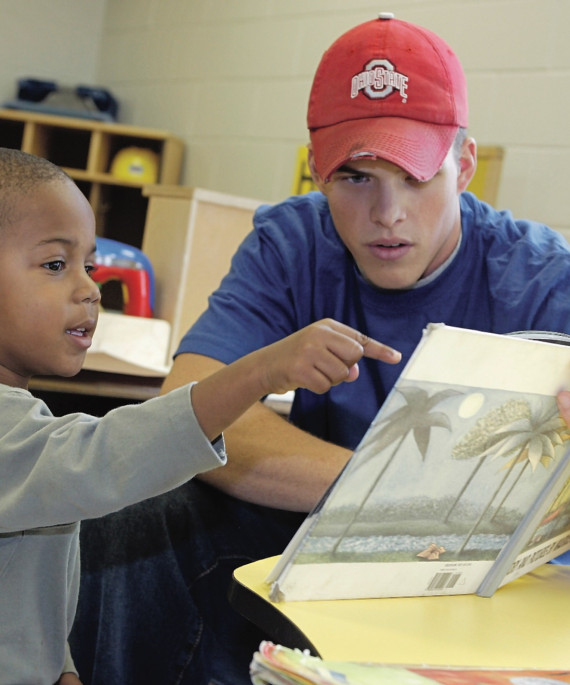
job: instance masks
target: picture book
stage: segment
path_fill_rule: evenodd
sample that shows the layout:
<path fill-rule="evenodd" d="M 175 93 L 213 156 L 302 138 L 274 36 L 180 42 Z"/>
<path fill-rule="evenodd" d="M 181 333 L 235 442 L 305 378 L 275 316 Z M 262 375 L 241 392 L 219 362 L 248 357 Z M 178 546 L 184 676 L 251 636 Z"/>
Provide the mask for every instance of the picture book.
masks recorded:
<path fill-rule="evenodd" d="M 570 670 L 513 669 L 462 667 L 440 667 L 404 665 L 395 665 L 324 660 L 296 649 L 292 649 L 264 641 L 254 655 L 250 667 L 250 673 L 253 685 L 553 685 L 570 683 Z"/>
<path fill-rule="evenodd" d="M 272 601 L 468 594 L 491 595 L 500 586 L 570 549 L 570 430 L 559 414 L 555 396 L 561 388 L 570 388 L 570 346 L 551 343 L 550 334 L 499 335 L 430 323 L 413 354 L 346 467 L 296 533 L 267 580 Z M 566 342 L 563 336 L 555 336 L 559 342 Z"/>
<path fill-rule="evenodd" d="M 171 335 L 171 325 L 164 320 L 139 316 L 132 316 L 114 312 L 101 311 L 92 344 L 87 353 L 83 368 L 92 370 L 150 377 L 165 377 L 169 371 L 171 364 L 168 353 Z"/>

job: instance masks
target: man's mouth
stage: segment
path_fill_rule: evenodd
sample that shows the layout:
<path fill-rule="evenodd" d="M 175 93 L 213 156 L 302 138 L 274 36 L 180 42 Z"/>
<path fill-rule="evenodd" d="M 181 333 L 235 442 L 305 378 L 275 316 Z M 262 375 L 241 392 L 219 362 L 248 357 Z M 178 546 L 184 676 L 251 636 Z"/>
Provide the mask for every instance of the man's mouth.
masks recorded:
<path fill-rule="evenodd" d="M 87 333 L 87 329 L 85 328 L 75 328 L 73 329 L 68 329 L 65 331 L 69 334 L 80 337 L 84 337 Z"/>
<path fill-rule="evenodd" d="M 371 253 L 378 259 L 385 261 L 397 260 L 405 256 L 410 251 L 411 247 L 410 243 L 395 241 L 394 242 L 378 243 L 371 244 L 369 247 Z"/>

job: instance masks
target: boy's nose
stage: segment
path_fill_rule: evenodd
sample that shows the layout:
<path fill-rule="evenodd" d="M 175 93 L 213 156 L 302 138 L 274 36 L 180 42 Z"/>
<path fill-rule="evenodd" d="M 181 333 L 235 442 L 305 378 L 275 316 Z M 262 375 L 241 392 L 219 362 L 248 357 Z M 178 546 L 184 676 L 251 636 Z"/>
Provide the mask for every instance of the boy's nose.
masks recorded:
<path fill-rule="evenodd" d="M 79 297 L 82 301 L 96 303 L 101 300 L 101 292 L 96 282 L 91 278 L 87 272 L 83 273 L 81 285 L 78 289 Z"/>

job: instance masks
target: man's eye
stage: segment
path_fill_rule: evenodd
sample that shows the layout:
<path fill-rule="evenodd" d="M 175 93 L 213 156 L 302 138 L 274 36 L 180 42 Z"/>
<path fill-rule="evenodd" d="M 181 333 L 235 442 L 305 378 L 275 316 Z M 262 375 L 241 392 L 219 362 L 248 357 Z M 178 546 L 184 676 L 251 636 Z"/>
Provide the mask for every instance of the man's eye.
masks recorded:
<path fill-rule="evenodd" d="M 66 263 L 62 260 L 54 260 L 56 261 L 51 261 L 46 263 L 41 266 L 43 266 L 47 269 L 54 272 L 58 272 L 62 271 Z"/>
<path fill-rule="evenodd" d="M 358 174 L 354 174 L 352 175 L 344 177 L 347 182 L 354 184 L 360 184 L 364 183 L 368 180 L 368 176 Z"/>
<path fill-rule="evenodd" d="M 429 182 L 425 181 L 421 181 L 418 179 L 412 176 L 406 176 L 405 180 L 407 184 L 415 186 L 424 186 Z"/>

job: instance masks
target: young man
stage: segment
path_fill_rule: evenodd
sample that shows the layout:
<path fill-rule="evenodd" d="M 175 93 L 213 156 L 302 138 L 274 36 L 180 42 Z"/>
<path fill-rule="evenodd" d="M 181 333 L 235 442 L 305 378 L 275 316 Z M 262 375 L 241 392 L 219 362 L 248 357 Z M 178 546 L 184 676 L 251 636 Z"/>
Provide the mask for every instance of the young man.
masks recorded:
<path fill-rule="evenodd" d="M 294 198 L 256 212 L 253 230 L 237 252 L 230 272 L 210 301 L 209 308 L 183 339 L 164 390 L 172 390 L 191 377 L 205 378 L 236 359 L 324 316 L 334 317 L 403 352 L 401 366 L 360 364 L 360 384 L 340 386 L 319 398 L 297 390 L 289 423 L 258 402 L 225 433 L 232 459 L 229 466 L 201 477 L 156 508 L 174 541 L 159 561 L 183 578 L 177 598 L 158 620 L 174 622 L 185 639 L 159 643 L 165 663 L 177 663 L 162 682 L 207 683 L 211 676 L 223 683 L 248 683 L 247 664 L 259 634 L 248 630 L 227 604 L 225 596 L 234 566 L 281 552 L 306 512 L 313 506 L 345 464 L 416 345 L 428 321 L 501 333 L 524 329 L 570 331 L 570 249 L 561 237 L 541 224 L 516 220 L 464 192 L 476 169 L 476 142 L 466 134 L 468 114 L 466 85 L 461 65 L 447 44 L 427 30 L 384 15 L 343 34 L 324 55 L 315 75 L 308 108 L 310 170 L 321 192 Z M 95 552 L 86 562 L 85 612 L 93 613 L 96 596 L 103 619 L 132 624 L 137 614 L 114 600 L 122 592 L 128 595 L 129 569 L 157 582 L 161 572 L 157 560 L 145 564 L 138 549 L 121 559 L 122 577 L 115 572 L 115 586 L 103 582 L 116 555 L 103 560 Z M 95 531 L 100 536 L 119 536 L 124 520 L 113 520 Z M 183 525 L 204 533 L 190 547 Z M 149 526 L 149 510 L 138 508 L 135 514 Z M 137 639 L 127 628 L 120 638 L 134 645 Z M 234 522 L 232 526 L 219 520 L 220 510 Z M 89 556 L 89 530 L 84 543 Z"/>

